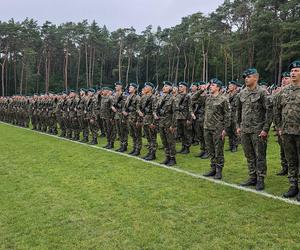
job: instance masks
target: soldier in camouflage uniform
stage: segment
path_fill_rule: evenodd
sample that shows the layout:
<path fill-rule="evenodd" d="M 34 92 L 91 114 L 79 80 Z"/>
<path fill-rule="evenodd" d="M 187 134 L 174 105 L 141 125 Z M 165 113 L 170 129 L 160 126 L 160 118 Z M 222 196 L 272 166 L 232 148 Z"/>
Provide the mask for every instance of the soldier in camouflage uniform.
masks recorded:
<path fill-rule="evenodd" d="M 60 137 L 65 137 L 66 135 L 66 125 L 64 121 L 64 110 L 66 106 L 66 101 L 67 93 L 65 92 L 63 92 L 61 96 L 58 97 L 57 106 L 56 104 L 55 112 L 55 116 L 58 124 L 61 131 Z"/>
<path fill-rule="evenodd" d="M 263 190 L 265 186 L 264 179 L 267 173 L 266 153 L 268 132 L 272 121 L 272 110 L 266 92 L 258 84 L 259 75 L 256 69 L 248 69 L 243 74 L 243 78 L 245 79 L 246 87 L 240 93 L 237 100 L 237 134 L 241 134 L 241 140 L 244 151 L 244 153 L 248 163 L 249 175 L 249 179 L 245 182 L 240 184 L 243 186 L 256 186 L 256 190 Z"/>
<path fill-rule="evenodd" d="M 222 179 L 222 170 L 224 166 L 224 140 L 226 132 L 225 131 L 230 125 L 230 108 L 228 100 L 225 95 L 221 94 L 221 90 L 223 86 L 222 82 L 216 78 L 215 78 L 210 81 L 210 95 L 202 95 L 203 90 L 198 91 L 193 97 L 192 101 L 195 103 L 196 99 L 201 106 L 205 102 L 204 134 L 207 148 L 211 159 L 211 168 L 209 172 L 203 175 L 209 177 L 213 176 L 216 179 Z M 192 112 L 193 119 L 196 119 L 196 115 Z"/>
<path fill-rule="evenodd" d="M 285 155 L 288 162 L 288 176 L 290 184 L 290 189 L 282 195 L 287 198 L 297 196 L 297 200 L 300 201 L 300 197 L 298 185 L 299 176 L 300 160 L 300 92 L 300 59 L 292 63 L 289 67 L 291 79 L 291 83 L 282 90 L 279 94 L 276 104 L 276 108 L 274 121 L 279 133 L 279 136 L 282 136 L 282 139 Z"/>
<path fill-rule="evenodd" d="M 231 111 L 230 121 L 230 125 L 227 129 L 226 132 L 228 136 L 229 140 L 229 151 L 233 152 L 237 152 L 238 142 L 238 137 L 236 133 L 236 121 L 235 117 L 236 113 L 236 106 L 238 94 L 238 88 L 239 84 L 235 81 L 230 81 L 228 84 L 228 89 L 227 96 L 229 100 Z"/>
<path fill-rule="evenodd" d="M 281 167 L 282 168 L 280 172 L 277 173 L 278 176 L 283 176 L 288 174 L 288 163 L 286 158 L 282 140 L 282 136 L 279 135 L 279 132 L 277 128 L 276 129 L 277 131 L 278 143 L 280 147 L 280 151 Z M 274 116 L 274 120 L 277 108 L 277 99 L 280 95 L 280 93 L 283 89 L 284 88 L 290 84 L 290 73 L 288 72 L 284 72 L 282 75 L 281 86 L 282 87 L 278 88 L 277 93 L 273 94 L 273 102 Z M 274 122 L 276 125 L 275 119 Z"/>
<path fill-rule="evenodd" d="M 154 94 L 153 93 L 154 87 L 153 83 L 149 82 L 145 82 L 143 90 L 144 94 L 141 98 L 141 100 L 138 107 L 138 113 L 141 118 L 142 118 L 143 122 L 143 127 L 146 138 L 148 142 L 148 148 L 149 150 L 147 155 L 143 157 L 143 159 L 148 160 L 152 160 L 156 159 L 157 141 L 157 135 L 155 122 L 153 114 L 153 112 L 155 108 L 156 98 Z"/>
<path fill-rule="evenodd" d="M 129 88 L 129 95 L 124 105 L 123 111 L 122 113 L 127 120 L 130 134 L 132 138 L 133 142 L 133 148 L 131 152 L 128 153 L 131 155 L 136 156 L 140 155 L 140 151 L 142 147 L 142 125 L 139 119 L 138 112 L 137 114 L 138 106 L 140 101 L 140 97 L 136 94 L 138 87 L 139 86 L 135 83 L 130 83 Z"/>
<path fill-rule="evenodd" d="M 188 89 L 188 84 L 184 82 L 180 82 L 178 90 L 179 92 L 175 99 L 174 103 L 175 107 L 175 115 L 177 127 L 177 131 L 178 135 L 182 140 L 182 147 L 180 151 L 178 153 L 184 154 L 188 154 L 190 152 L 189 149 L 192 143 L 192 127 L 191 108 L 191 104 L 190 95 L 187 93 Z"/>
<path fill-rule="evenodd" d="M 112 88 L 108 87 L 104 87 L 102 91 L 101 101 L 100 108 L 100 116 L 107 139 L 107 145 L 104 146 L 104 148 L 111 149 L 115 148 L 114 147 L 114 142 L 116 138 L 115 128 L 114 113 L 112 108 L 113 106 L 113 99 L 112 92 L 113 92 Z"/>
<path fill-rule="evenodd" d="M 116 126 L 117 133 L 120 141 L 120 147 L 116 151 L 120 152 L 124 152 L 127 151 L 128 141 L 128 128 L 127 123 L 123 116 L 122 111 L 126 100 L 126 96 L 124 95 L 121 82 L 117 82 L 113 85 L 115 85 L 115 94 L 113 100 L 113 104 L 112 109 L 114 113 L 114 119 Z"/>
<path fill-rule="evenodd" d="M 79 100 L 76 107 L 77 112 L 77 116 L 80 129 L 82 131 L 83 139 L 80 141 L 83 143 L 87 143 L 89 134 L 88 122 L 86 118 L 86 113 L 87 113 L 86 109 L 88 97 L 87 99 L 87 90 L 83 88 L 81 88 L 80 91 Z"/>
<path fill-rule="evenodd" d="M 88 90 L 88 94 L 87 113 L 87 117 L 90 131 L 92 135 L 92 141 L 89 143 L 92 145 L 98 144 L 98 139 L 97 141 L 98 133 L 98 126 L 97 121 L 98 107 L 100 107 L 99 101 L 98 99 L 98 95 L 95 94 L 95 90 L 91 88 Z"/>
<path fill-rule="evenodd" d="M 172 93 L 172 83 L 167 81 L 163 82 L 162 96 L 160 97 L 154 110 L 154 118 L 158 121 L 159 127 L 159 131 L 161 139 L 165 152 L 166 159 L 161 163 L 170 166 L 176 165 L 176 141 L 175 137 L 176 127 L 176 120 L 174 115 L 175 111 L 174 101 L 174 97 Z"/>

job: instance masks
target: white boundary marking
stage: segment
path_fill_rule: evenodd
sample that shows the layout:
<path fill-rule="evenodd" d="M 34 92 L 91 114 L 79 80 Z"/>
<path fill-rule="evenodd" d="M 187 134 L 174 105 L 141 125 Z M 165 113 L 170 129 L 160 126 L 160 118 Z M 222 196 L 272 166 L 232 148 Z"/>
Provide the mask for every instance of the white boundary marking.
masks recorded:
<path fill-rule="evenodd" d="M 285 198 L 270 194 L 263 191 L 258 191 L 254 189 L 249 188 L 240 186 L 236 184 L 228 183 L 221 180 L 217 180 L 203 176 L 203 175 L 191 172 L 175 167 L 171 167 L 155 162 L 151 161 L 147 161 L 141 158 L 112 150 L 107 149 L 93 145 L 88 144 L 70 140 L 65 138 L 58 137 L 58 136 L 45 133 L 27 128 L 21 127 L 7 123 L 3 122 L 0 122 L 2 124 L 13 127 L 26 130 L 58 139 L 78 144 L 84 146 L 89 147 L 108 152 L 135 159 L 143 162 L 149 164 L 173 171 L 179 173 L 187 175 L 195 178 L 204 180 L 217 184 L 229 187 L 243 191 L 253 193 L 258 195 L 276 200 L 282 201 L 282 202 L 294 205 L 296 205 L 300 206 L 300 202 L 298 202 L 295 200 Z"/>

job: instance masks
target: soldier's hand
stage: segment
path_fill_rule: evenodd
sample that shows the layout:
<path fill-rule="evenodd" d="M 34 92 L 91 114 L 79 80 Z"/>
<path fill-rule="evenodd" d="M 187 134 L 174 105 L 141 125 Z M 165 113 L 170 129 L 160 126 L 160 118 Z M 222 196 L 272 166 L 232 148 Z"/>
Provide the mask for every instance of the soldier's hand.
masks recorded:
<path fill-rule="evenodd" d="M 194 113 L 192 113 L 191 116 L 193 120 L 196 120 L 196 117 Z"/>
<path fill-rule="evenodd" d="M 169 129 L 171 133 L 175 133 L 176 132 L 176 128 L 174 127 L 170 127 Z"/>
<path fill-rule="evenodd" d="M 240 135 L 241 134 L 241 130 L 242 129 L 238 128 L 236 130 L 237 135 Z"/>
<path fill-rule="evenodd" d="M 125 116 L 128 116 L 128 113 L 124 111 L 121 113 Z"/>
<path fill-rule="evenodd" d="M 154 124 L 151 124 L 149 125 L 150 129 L 154 130 L 156 127 Z"/>
<path fill-rule="evenodd" d="M 263 138 L 261 139 L 266 139 L 268 135 L 268 133 L 267 132 L 263 130 L 263 131 L 260 132 L 259 137 Z"/>
<path fill-rule="evenodd" d="M 139 116 L 142 117 L 145 115 L 140 111 L 138 111 Z"/>
<path fill-rule="evenodd" d="M 159 117 L 155 114 L 154 113 L 154 118 L 155 120 L 159 120 Z"/>
<path fill-rule="evenodd" d="M 110 108 L 112 109 L 112 111 L 116 113 L 117 111 L 115 107 Z"/>
<path fill-rule="evenodd" d="M 278 136 L 282 137 L 280 136 L 282 136 L 282 131 L 283 130 L 279 129 L 277 131 Z"/>
<path fill-rule="evenodd" d="M 226 135 L 226 131 L 224 130 L 223 129 L 221 136 L 222 140 L 224 140 Z"/>

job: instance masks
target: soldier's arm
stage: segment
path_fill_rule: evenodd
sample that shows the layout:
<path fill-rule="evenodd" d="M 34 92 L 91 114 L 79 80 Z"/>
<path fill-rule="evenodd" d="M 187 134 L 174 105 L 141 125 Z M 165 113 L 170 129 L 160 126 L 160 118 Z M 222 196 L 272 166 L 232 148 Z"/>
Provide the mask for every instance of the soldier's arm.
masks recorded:
<path fill-rule="evenodd" d="M 263 98 L 264 102 L 263 102 L 265 110 L 266 110 L 265 115 L 265 121 L 264 125 L 263 130 L 264 131 L 268 132 L 272 123 L 273 119 L 273 113 L 272 104 L 270 98 L 269 99 L 267 95 L 264 91 L 263 96 Z"/>
<path fill-rule="evenodd" d="M 239 94 L 236 101 L 236 112 L 235 116 L 236 124 L 236 129 L 239 129 L 241 124 L 242 112 L 242 104 L 240 100 L 240 94 Z"/>
<path fill-rule="evenodd" d="M 224 103 L 224 114 L 225 124 L 225 128 L 226 128 L 230 127 L 231 123 L 231 110 L 228 98 L 225 98 Z"/>

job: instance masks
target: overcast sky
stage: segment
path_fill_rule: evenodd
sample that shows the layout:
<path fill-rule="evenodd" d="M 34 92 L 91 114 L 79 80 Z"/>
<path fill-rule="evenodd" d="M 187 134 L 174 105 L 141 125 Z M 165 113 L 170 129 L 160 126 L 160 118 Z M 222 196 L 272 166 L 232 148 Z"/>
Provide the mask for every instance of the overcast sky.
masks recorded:
<path fill-rule="evenodd" d="M 155 29 L 159 25 L 163 28 L 170 27 L 180 23 L 181 18 L 188 15 L 199 11 L 208 14 L 217 8 L 225 0 L 211 0 L 207 1 L 201 0 L 106 0 L 108 1 L 100 0 L 0 0 L 1 5 L 1 13 L 0 17 L 1 21 L 6 21 L 13 17 L 17 21 L 21 21 L 28 17 L 37 20 L 41 24 L 47 20 L 57 24 L 69 21 L 77 22 L 87 18 L 90 22 L 95 19 L 97 23 L 101 26 L 105 24 L 110 31 L 120 28 L 133 26 L 139 32 L 143 30 L 147 25 L 152 24 Z"/>

